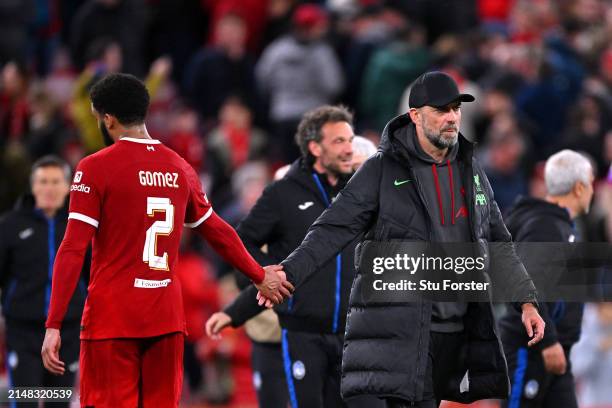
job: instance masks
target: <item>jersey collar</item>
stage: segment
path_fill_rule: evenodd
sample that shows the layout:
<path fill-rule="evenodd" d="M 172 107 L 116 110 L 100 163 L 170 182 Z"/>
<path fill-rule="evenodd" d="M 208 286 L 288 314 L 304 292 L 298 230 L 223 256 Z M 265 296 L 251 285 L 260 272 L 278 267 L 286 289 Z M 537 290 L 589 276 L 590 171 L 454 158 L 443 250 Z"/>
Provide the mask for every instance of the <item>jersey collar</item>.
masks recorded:
<path fill-rule="evenodd" d="M 158 140 L 154 139 L 144 139 L 127 137 L 123 137 L 118 140 L 123 141 L 128 141 L 136 143 L 145 144 L 158 144 L 162 143 Z"/>

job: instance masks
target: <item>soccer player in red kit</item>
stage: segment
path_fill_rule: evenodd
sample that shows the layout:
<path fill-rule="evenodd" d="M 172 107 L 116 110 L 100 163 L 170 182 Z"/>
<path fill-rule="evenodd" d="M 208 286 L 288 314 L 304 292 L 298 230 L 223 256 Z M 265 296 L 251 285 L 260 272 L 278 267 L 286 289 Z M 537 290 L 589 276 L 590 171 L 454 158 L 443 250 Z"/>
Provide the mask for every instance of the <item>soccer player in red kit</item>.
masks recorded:
<path fill-rule="evenodd" d="M 108 147 L 83 159 L 76 170 L 71 188 L 68 226 L 54 263 L 51 300 L 42 352 L 44 366 L 54 374 L 63 374 L 65 367 L 59 356 L 61 323 L 76 285 L 87 246 L 93 237 L 92 269 L 81 329 L 80 373 L 81 407 L 177 407 L 182 386 L 185 321 L 180 285 L 174 273 L 183 224 L 199 232 L 223 258 L 253 280 L 263 293 L 280 302 L 293 288 L 278 265 L 261 267 L 247 252 L 235 231 L 216 215 L 203 191 L 197 174 L 179 155 L 148 135 L 144 122 L 149 103 L 149 95 L 143 83 L 132 75 L 112 74 L 99 81 L 91 90 L 92 111 L 97 118 Z"/>

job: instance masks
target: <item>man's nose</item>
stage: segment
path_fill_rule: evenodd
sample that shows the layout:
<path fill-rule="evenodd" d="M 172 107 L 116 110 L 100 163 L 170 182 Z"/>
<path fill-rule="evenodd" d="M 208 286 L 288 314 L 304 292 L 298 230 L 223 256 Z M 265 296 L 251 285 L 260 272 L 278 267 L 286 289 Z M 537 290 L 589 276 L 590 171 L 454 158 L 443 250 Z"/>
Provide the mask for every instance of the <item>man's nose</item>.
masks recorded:
<path fill-rule="evenodd" d="M 447 114 L 446 117 L 446 121 L 449 123 L 455 123 L 458 121 L 459 113 L 454 111 L 452 108 Z"/>
<path fill-rule="evenodd" d="M 348 155 L 349 154 L 353 155 L 353 149 L 352 144 L 353 143 L 349 142 L 345 144 L 344 153 Z"/>

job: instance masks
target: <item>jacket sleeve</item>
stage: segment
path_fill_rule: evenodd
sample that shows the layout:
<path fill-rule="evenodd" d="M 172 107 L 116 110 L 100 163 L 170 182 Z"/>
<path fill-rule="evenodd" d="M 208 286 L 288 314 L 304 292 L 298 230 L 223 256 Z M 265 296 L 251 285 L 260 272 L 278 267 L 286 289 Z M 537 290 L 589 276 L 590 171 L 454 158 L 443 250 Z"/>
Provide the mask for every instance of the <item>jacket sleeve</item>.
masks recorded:
<path fill-rule="evenodd" d="M 519 229 L 514 241 L 521 243 L 528 242 L 560 242 L 564 241 L 562 233 L 550 219 L 544 218 L 539 218 L 529 221 L 523 225 Z M 554 276 L 554 273 L 546 273 L 540 260 L 534 257 L 540 257 L 536 251 L 530 250 L 524 245 L 519 244 L 517 247 L 517 252 L 527 270 L 531 275 L 535 283 L 540 284 Z M 543 340 L 532 347 L 537 350 L 541 350 L 555 344 L 558 340 L 556 326 L 550 315 L 550 303 L 541 301 L 539 304 L 539 313 L 546 325 Z M 540 292 L 541 297 L 544 294 Z"/>
<path fill-rule="evenodd" d="M 259 199 L 246 217 L 237 228 L 238 233 L 248 251 L 260 265 L 266 266 L 276 264 L 281 260 L 273 258 L 266 253 L 262 251 L 261 247 L 277 238 L 275 236 L 280 220 L 280 206 L 281 202 L 279 197 L 277 197 L 275 183 L 267 186 Z"/>
<path fill-rule="evenodd" d="M 340 193 L 329 208 L 322 213 L 309 229 L 308 233 L 299 247 L 292 252 L 282 264 L 287 275 L 287 279 L 297 288 L 309 278 L 336 254 L 342 250 L 369 226 L 378 210 L 381 171 L 380 158 L 381 152 L 366 161 Z"/>
<path fill-rule="evenodd" d="M 542 350 L 558 342 L 558 338 L 556 328 L 554 322 L 551 318 L 549 308 L 549 304 L 545 302 L 541 302 L 539 305 L 539 313 L 545 323 L 544 337 L 541 341 L 533 346 L 535 350 Z"/>
<path fill-rule="evenodd" d="M 504 223 L 498 206 L 493 197 L 493 192 L 489 182 L 483 172 L 481 172 L 489 198 L 489 222 L 490 234 L 489 241 L 493 243 L 490 247 L 490 267 L 492 284 L 510 291 L 507 295 L 516 303 L 514 306 L 520 309 L 520 305 L 527 303 L 532 303 L 538 308 L 536 289 L 532 280 L 518 256 L 510 234 L 507 229 Z"/>
<path fill-rule="evenodd" d="M 225 307 L 223 311 L 231 317 L 231 327 L 240 327 L 248 320 L 265 310 L 265 307 L 259 306 L 256 299 L 257 289 L 253 284 L 241 291 L 239 295 L 232 303 Z"/>

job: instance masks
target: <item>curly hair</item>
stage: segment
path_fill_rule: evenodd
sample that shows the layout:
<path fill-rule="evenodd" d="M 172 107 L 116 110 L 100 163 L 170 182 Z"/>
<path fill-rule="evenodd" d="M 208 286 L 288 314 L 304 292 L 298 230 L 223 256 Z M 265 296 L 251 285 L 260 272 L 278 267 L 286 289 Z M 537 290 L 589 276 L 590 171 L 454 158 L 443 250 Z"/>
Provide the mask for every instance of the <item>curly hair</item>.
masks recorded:
<path fill-rule="evenodd" d="M 352 126 L 353 124 L 353 115 L 345 106 L 339 105 L 333 106 L 329 105 L 325 105 L 310 111 L 304 114 L 298 126 L 295 139 L 302 153 L 302 157 L 312 164 L 315 159 L 311 154 L 308 147 L 310 141 L 320 142 L 323 138 L 321 131 L 322 127 L 327 123 L 346 122 Z"/>
<path fill-rule="evenodd" d="M 120 123 L 125 126 L 144 124 L 150 100 L 149 94 L 144 83 L 133 75 L 118 73 L 108 75 L 95 84 L 90 91 L 90 98 L 96 111 L 101 114 L 107 114 L 115 116 Z"/>

